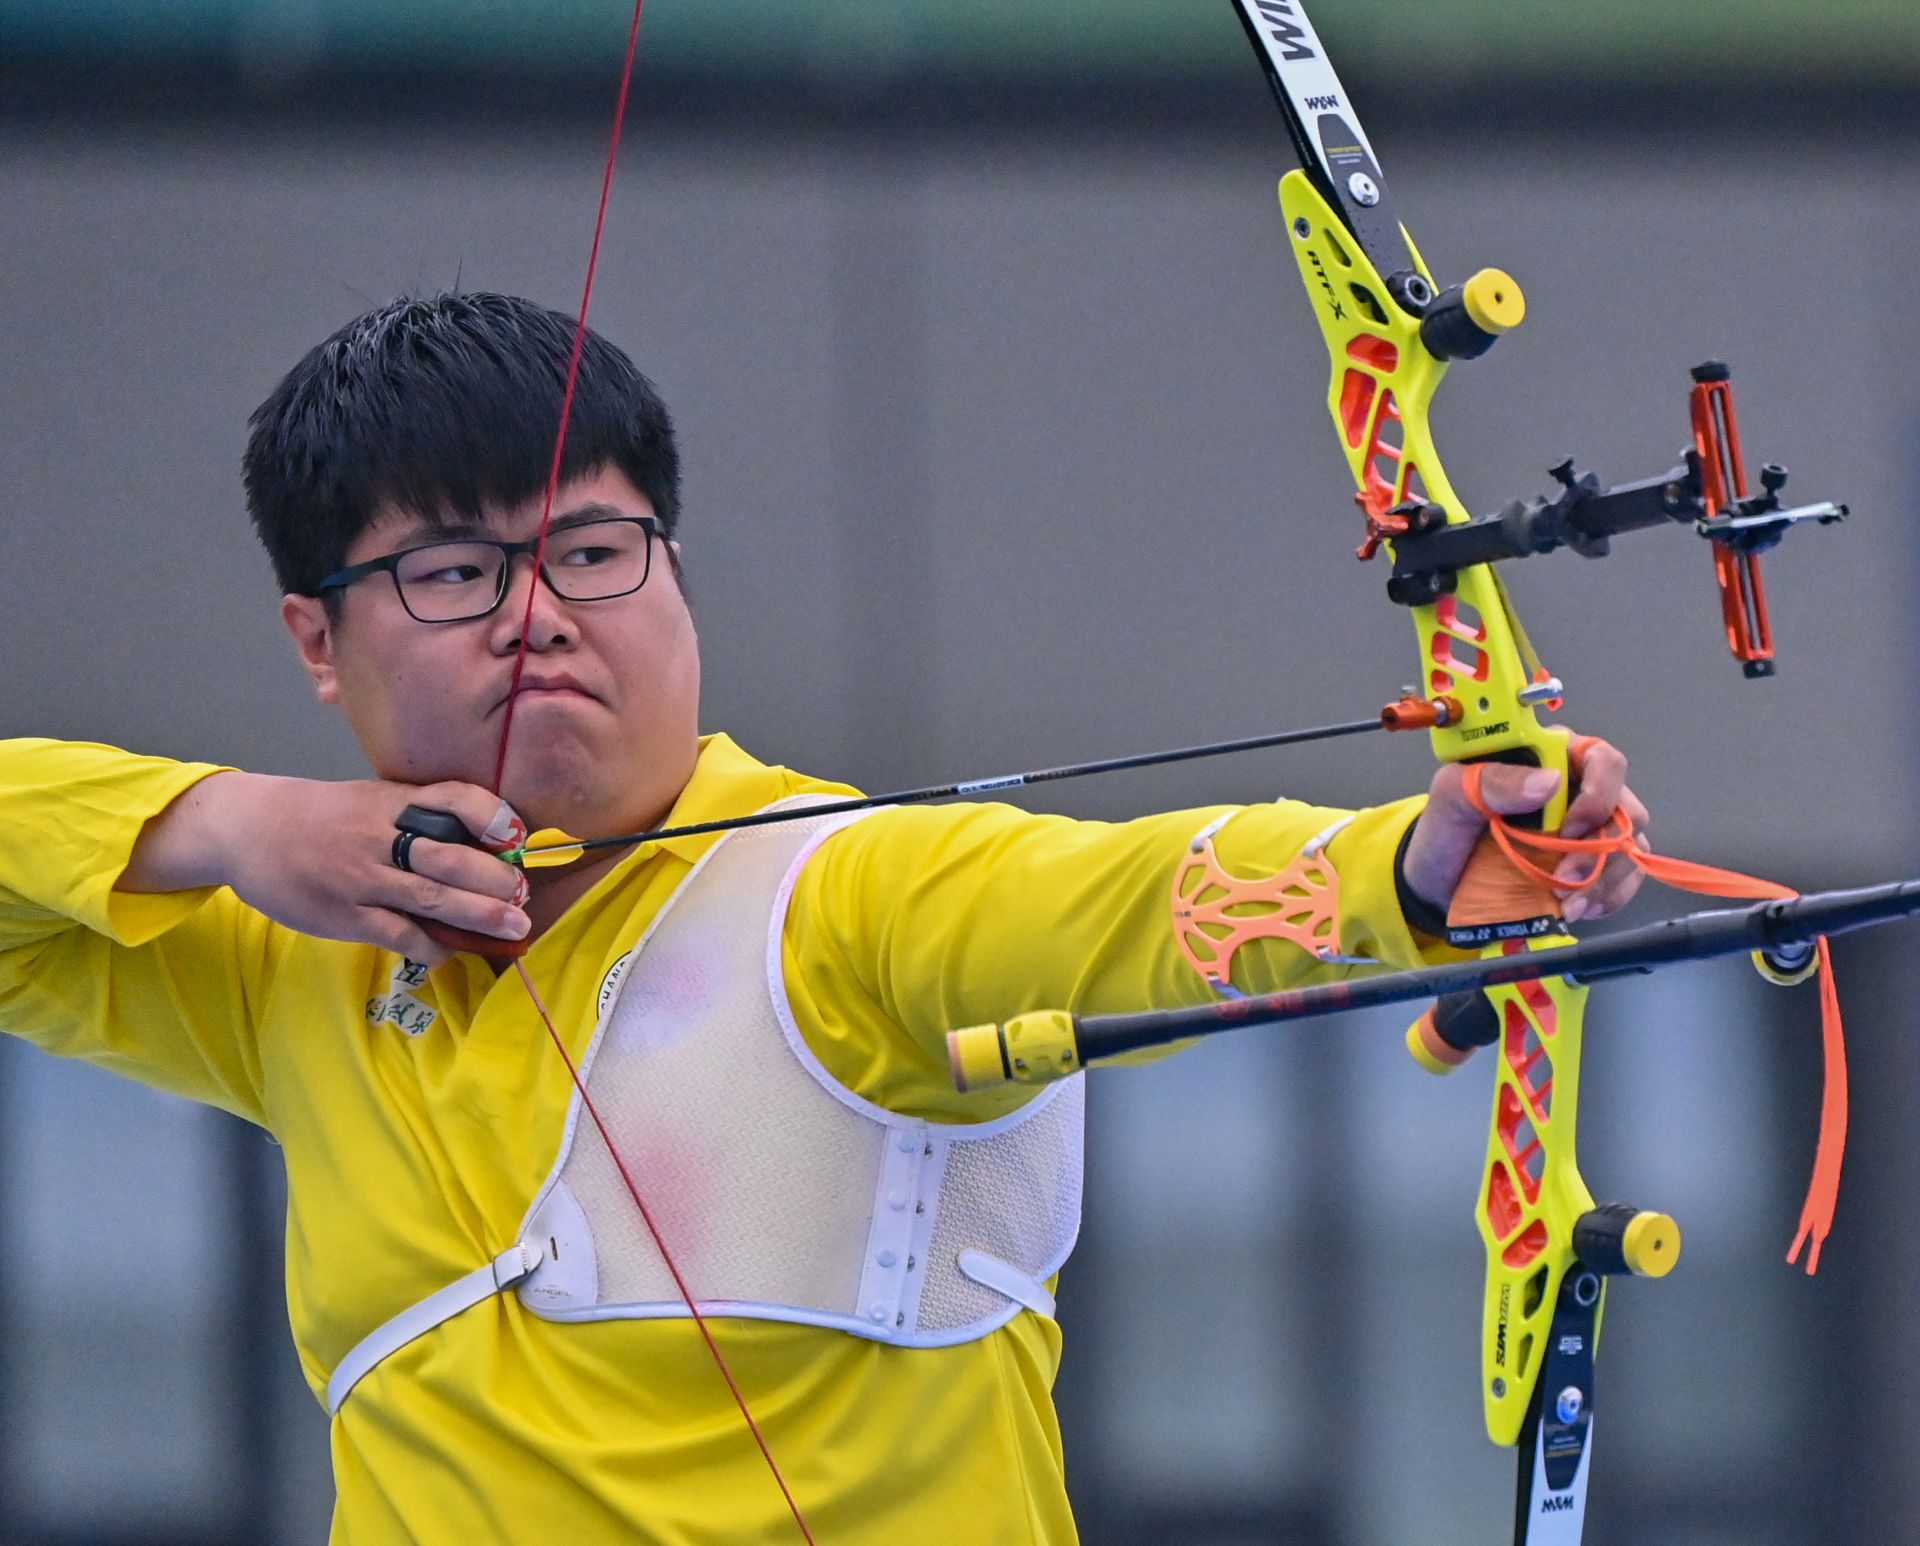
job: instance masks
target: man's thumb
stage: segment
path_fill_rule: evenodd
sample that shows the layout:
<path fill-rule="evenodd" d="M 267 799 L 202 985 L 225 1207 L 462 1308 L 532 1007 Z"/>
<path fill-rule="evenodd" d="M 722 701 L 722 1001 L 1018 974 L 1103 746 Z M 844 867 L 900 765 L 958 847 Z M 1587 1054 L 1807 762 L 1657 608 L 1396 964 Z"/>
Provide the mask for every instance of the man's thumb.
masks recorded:
<path fill-rule="evenodd" d="M 1503 815 L 1521 814 L 1541 809 L 1559 788 L 1561 776 L 1553 770 L 1484 763 L 1480 776 L 1480 794 L 1482 802 L 1493 812 Z"/>

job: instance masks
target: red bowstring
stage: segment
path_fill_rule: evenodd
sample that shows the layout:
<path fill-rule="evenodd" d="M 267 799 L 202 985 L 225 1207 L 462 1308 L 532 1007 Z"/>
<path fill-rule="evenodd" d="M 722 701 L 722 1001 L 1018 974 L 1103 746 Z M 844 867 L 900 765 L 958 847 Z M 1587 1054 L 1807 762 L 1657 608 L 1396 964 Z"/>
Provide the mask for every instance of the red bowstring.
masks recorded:
<path fill-rule="evenodd" d="M 515 957 L 513 965 L 555 1044 L 582 1102 L 639 1211 L 688 1310 L 806 1542 L 814 1546 L 814 1538 L 729 1367 L 661 1235 L 574 1062 L 555 1031 L 552 1020 L 522 960 Z"/>
<path fill-rule="evenodd" d="M 559 485 L 569 422 L 587 330 L 588 314 L 637 52 L 637 43 L 645 0 L 635 0 L 585 275 L 581 304 L 572 340 L 564 384 L 559 421 L 536 541 L 528 595 L 513 666 L 492 784 L 496 793 L 501 785 L 519 685 L 528 649 L 533 609 Z"/>
<path fill-rule="evenodd" d="M 533 611 L 561 477 L 567 433 L 586 336 L 589 309 L 637 53 L 637 44 L 645 0 L 635 0 L 620 80 L 579 311 L 566 370 L 559 421 L 529 579 L 528 596 L 516 649 L 491 788 L 498 794 L 502 787 L 518 689 L 529 648 Z M 606 1147 L 671 1278 L 775 1482 L 807 1546 L 817 1546 L 814 1537 L 735 1378 L 591 1096 L 585 1082 L 522 960 L 515 958 L 513 966 L 566 1069 L 574 1089 Z"/>
<path fill-rule="evenodd" d="M 1503 854 L 1516 869 L 1549 890 L 1584 890 L 1599 879 L 1608 856 L 1620 855 L 1651 877 L 1679 890 L 1737 899 L 1792 899 L 1800 894 L 1781 884 L 1729 870 L 1645 851 L 1634 838 L 1631 817 L 1617 808 L 1598 837 L 1575 839 L 1515 828 L 1485 803 L 1481 789 L 1482 764 L 1469 764 L 1463 789 L 1469 802 L 1488 820 L 1489 831 Z M 1843 1024 L 1827 938 L 1816 940 L 1821 997 L 1824 1074 L 1820 1125 L 1813 1168 L 1795 1236 L 1786 1258 L 1791 1264 L 1807 1246 L 1806 1272 L 1813 1275 L 1834 1216 L 1848 1122 L 1848 1087 Z M 1588 875 L 1576 881 L 1561 880 L 1520 853 L 1522 845 L 1543 853 L 1595 855 L 1599 861 Z"/>

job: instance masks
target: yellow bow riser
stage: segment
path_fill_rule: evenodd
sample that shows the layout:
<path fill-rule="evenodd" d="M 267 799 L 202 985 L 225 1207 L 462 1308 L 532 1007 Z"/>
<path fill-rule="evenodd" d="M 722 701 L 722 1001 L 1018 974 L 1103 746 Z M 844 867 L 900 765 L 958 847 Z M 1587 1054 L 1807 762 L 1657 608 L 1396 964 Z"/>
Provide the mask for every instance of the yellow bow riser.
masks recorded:
<path fill-rule="evenodd" d="M 1448 524 L 1464 524 L 1471 518 L 1454 491 L 1431 439 L 1428 408 L 1449 366 L 1422 343 L 1419 321 L 1392 301 L 1385 283 L 1304 174 L 1295 170 L 1279 181 L 1279 199 L 1300 271 L 1329 350 L 1332 368 L 1328 404 L 1365 510 L 1376 520 L 1406 500 L 1422 500 L 1442 507 Z M 1434 754 L 1444 763 L 1516 754 L 1563 774 L 1561 790 L 1543 814 L 1547 830 L 1558 829 L 1565 807 L 1568 736 L 1564 728 L 1543 726 L 1526 698 L 1539 664 L 1494 569 L 1480 564 L 1460 571 L 1456 590 L 1436 603 L 1412 608 L 1428 696 L 1455 704 L 1455 716 L 1431 732 Z M 1511 289 L 1506 316 L 1518 321 L 1520 292 L 1510 279 L 1498 276 Z M 1425 278 L 1432 282 L 1409 237 L 1406 247 Z"/>
<path fill-rule="evenodd" d="M 1573 1227 L 1595 1204 L 1578 1171 L 1575 1142 L 1585 989 L 1557 980 L 1492 989 L 1489 995 L 1500 1022 L 1495 1097 L 1477 1217 L 1488 1260 L 1483 1319 L 1482 1385 L 1488 1433 L 1502 1446 L 1518 1443 L 1564 1276 L 1574 1262 Z M 1302 276 L 1323 331 L 1332 365 L 1328 404 L 1372 530 L 1391 525 L 1390 512 L 1408 500 L 1438 505 L 1451 525 L 1471 519 L 1448 479 L 1429 432 L 1429 404 L 1449 365 L 1422 342 L 1421 321 L 1397 304 L 1379 273 L 1302 172 L 1283 177 L 1278 196 Z M 1536 763 L 1561 775 L 1561 788 L 1542 815 L 1546 830 L 1557 829 L 1564 815 L 1569 772 L 1567 731 L 1541 724 L 1526 694 L 1541 671 L 1495 571 L 1481 564 L 1461 570 L 1453 592 L 1412 608 L 1427 697 L 1450 704 L 1448 722 L 1431 730 L 1434 753 L 1444 763 L 1499 757 Z M 1520 292 L 1501 274 L 1506 288 L 1490 321 L 1503 329 L 1520 320 Z M 1409 237 L 1407 247 L 1423 277 L 1432 282 Z M 1539 945 L 1567 944 L 1564 933 L 1537 939 Z M 1494 943 L 1483 952 L 1494 956 L 1511 947 Z"/>
<path fill-rule="evenodd" d="M 1558 979 L 1490 989 L 1488 996 L 1501 1020 L 1493 1108 L 1476 1219 L 1488 1258 L 1482 1321 L 1482 1390 L 1488 1434 L 1496 1444 L 1518 1444 L 1564 1276 L 1574 1261 L 1574 1225 L 1595 1206 L 1578 1169 L 1576 1146 L 1581 1040 L 1587 990 Z"/>

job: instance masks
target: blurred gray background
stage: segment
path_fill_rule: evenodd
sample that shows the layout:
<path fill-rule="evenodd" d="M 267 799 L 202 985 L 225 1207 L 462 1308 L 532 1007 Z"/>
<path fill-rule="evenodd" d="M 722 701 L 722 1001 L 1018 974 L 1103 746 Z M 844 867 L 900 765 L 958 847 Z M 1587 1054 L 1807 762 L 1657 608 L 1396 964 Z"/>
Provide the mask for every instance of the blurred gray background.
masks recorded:
<path fill-rule="evenodd" d="M 707 718 L 762 757 L 879 789 L 1370 713 L 1413 673 L 1410 629 L 1352 553 L 1359 527 L 1324 409 L 1326 365 L 1273 202 L 1291 151 L 1229 8 L 1223 3 L 654 0 L 593 315 L 674 405 L 688 459 L 686 549 L 708 668 Z M 1616 481 L 1665 469 L 1685 436 L 1686 368 L 1711 355 L 1732 361 L 1750 460 L 1790 463 L 1797 494 L 1850 500 L 1853 523 L 1801 534 L 1768 563 L 1782 675 L 1747 684 L 1721 646 L 1708 552 L 1684 531 L 1627 538 L 1606 563 L 1535 559 L 1509 576 L 1521 613 L 1569 691 L 1568 720 L 1628 748 L 1662 848 L 1814 887 L 1913 874 L 1914 464 L 1920 9 L 1367 3 L 1319 18 L 1426 258 L 1445 279 L 1498 263 L 1527 289 L 1528 324 L 1442 392 L 1438 439 L 1470 506 L 1541 490 L 1565 453 Z M 356 750 L 295 669 L 237 488 L 245 415 L 302 351 L 351 316 L 402 291 L 490 287 L 576 307 L 624 16 L 621 0 L 513 6 L 0 3 L 0 733 L 77 737 L 292 774 L 354 776 Z M 1480 1249 L 1471 1220 L 1489 1093 L 1484 1067 L 1436 1083 L 1412 1067 L 1392 1014 L 1238 1037 L 1148 1071 L 1095 1076 L 1087 1230 L 1064 1280 L 1061 1404 L 1075 1499 L 1089 1543 L 1479 1546 L 1508 1539 L 1512 1459 L 1485 1442 L 1476 1390 Z M 1836 1234 L 1814 1281 L 1783 1265 L 1818 1111 L 1817 1004 L 1719 964 L 1595 992 L 1582 1151 L 1594 1191 L 1677 1214 L 1687 1247 L 1670 1280 L 1617 1285 L 1607 1315 L 1588 1540 L 1595 1546 L 1920 1540 L 1909 1377 L 1913 935 L 1890 930 L 1837 947 L 1854 1056 L 1852 1148 Z M 241 1124 L 0 1043 L 0 1542 L 101 1546 L 321 1541 L 330 1505 L 324 1418 L 298 1379 L 281 1308 L 277 1151 Z M 1366 804 L 1425 786 L 1428 749 L 1407 737 L 1071 786 L 1045 803 L 1090 817 L 1275 794 Z"/>

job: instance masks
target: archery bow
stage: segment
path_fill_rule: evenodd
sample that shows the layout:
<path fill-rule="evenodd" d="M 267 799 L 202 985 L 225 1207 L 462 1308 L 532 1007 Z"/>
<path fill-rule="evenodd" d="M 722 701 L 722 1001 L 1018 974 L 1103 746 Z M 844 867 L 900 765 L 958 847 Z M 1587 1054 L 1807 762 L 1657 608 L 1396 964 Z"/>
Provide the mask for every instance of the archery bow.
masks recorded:
<path fill-rule="evenodd" d="M 1235 0 L 1236 11 L 1266 70 L 1303 167 L 1280 180 L 1279 207 L 1332 362 L 1328 402 L 1366 524 L 1362 560 L 1385 548 L 1392 560 L 1389 598 L 1410 610 L 1419 640 L 1424 700 L 1441 708 L 1430 735 L 1441 763 L 1518 762 L 1557 772 L 1561 785 L 1527 836 L 1497 822 L 1469 865 L 1448 920 L 1450 942 L 1481 947 L 1477 972 L 1402 977 L 1408 992 L 1472 990 L 1444 1000 L 1409 1031 L 1409 1048 L 1422 1065 L 1442 1073 L 1478 1045 L 1497 1041 L 1494 1100 L 1476 1220 L 1488 1255 L 1481 1356 L 1486 1424 L 1495 1443 L 1519 1448 L 1515 1542 L 1577 1543 L 1583 1525 L 1593 1404 L 1592 1359 L 1607 1271 L 1664 1275 L 1678 1253 L 1671 1219 L 1619 1205 L 1596 1209 L 1574 1152 L 1586 986 L 1547 877 L 1520 859 L 1516 842 L 1554 850 L 1573 771 L 1567 730 L 1541 723 L 1537 710 L 1559 708 L 1560 683 L 1542 667 L 1492 563 L 1564 546 L 1598 557 L 1617 533 L 1673 521 L 1689 523 L 1712 544 L 1728 645 L 1749 677 L 1772 673 L 1772 649 L 1757 555 L 1801 520 L 1840 520 L 1844 506 L 1781 507 L 1784 468 L 1765 468 L 1760 496 L 1748 495 L 1726 368 L 1714 362 L 1695 370 L 1690 447 L 1681 465 L 1655 478 L 1609 490 L 1568 462 L 1552 470 L 1563 491 L 1474 521 L 1452 489 L 1429 431 L 1429 404 L 1452 359 L 1476 358 L 1524 317 L 1524 299 L 1510 277 L 1493 268 L 1441 290 L 1392 211 L 1377 159 L 1298 0 Z M 1062 1011 L 1046 1011 L 949 1037 L 959 1083 L 1063 1077 L 1141 1027 L 1106 1041 Z M 1829 1077 L 1814 1183 L 1790 1260 L 1809 1239 L 1811 1272 L 1830 1214 L 1845 1118 L 1844 1063 L 1838 1059 L 1838 1012 L 1829 969 L 1823 982 Z M 1704 868 L 1636 863 L 1719 894 L 1783 895 Z M 1258 1001 L 1198 1010 L 1185 1022 L 1258 1023 Z M 1360 983 L 1325 989 L 1324 1005 L 1353 1004 Z M 1803 975 L 1813 963 L 1774 961 L 1770 975 Z"/>
<path fill-rule="evenodd" d="M 1509 276 L 1490 269 L 1441 294 L 1391 209 L 1378 163 L 1305 14 L 1287 0 L 1235 0 L 1238 13 L 1267 70 L 1303 165 L 1279 183 L 1280 207 L 1333 364 L 1329 403 L 1367 524 L 1363 559 L 1410 530 L 1414 510 L 1438 510 L 1445 526 L 1465 526 L 1471 519 L 1451 487 L 1430 434 L 1428 405 L 1452 358 L 1480 354 L 1524 317 L 1524 298 Z M 1604 1293 L 1597 1277 L 1574 1274 L 1573 1227 L 1595 1207 L 1577 1166 L 1575 1143 L 1585 988 L 1561 977 L 1521 985 L 1491 984 L 1484 990 L 1503 1034 L 1477 1220 L 1488 1253 L 1482 1355 L 1484 1417 L 1496 1444 L 1518 1445 L 1537 1403 L 1550 1342 L 1572 1349 L 1560 1413 L 1578 1423 L 1555 1446 L 1574 1440 L 1574 1466 L 1554 1491 L 1575 1499 L 1558 1517 L 1575 1521 L 1584 1501 L 1591 1408 L 1591 1344 Z M 1560 787 L 1540 815 L 1544 831 L 1560 827 L 1572 777 L 1567 731 L 1540 723 L 1537 705 L 1557 706 L 1557 695 L 1537 691 L 1547 679 L 1492 567 L 1484 562 L 1452 570 L 1450 585 L 1408 590 L 1428 693 L 1459 705 L 1451 723 L 1432 730 L 1434 752 L 1442 763 L 1490 758 L 1534 764 L 1560 774 Z M 1530 916 L 1478 920 L 1515 933 L 1520 950 L 1563 939 L 1550 893 L 1527 904 Z M 1511 953 L 1505 939 L 1485 947 L 1489 955 Z"/>
<path fill-rule="evenodd" d="M 1392 211 L 1377 160 L 1310 23 L 1294 0 L 1235 0 L 1237 12 L 1267 71 L 1303 165 L 1279 183 L 1280 208 L 1331 359 L 1329 404 L 1368 528 L 1363 559 L 1384 543 L 1394 557 L 1388 595 L 1413 613 L 1427 696 L 1459 707 L 1430 733 L 1441 762 L 1511 761 L 1547 767 L 1561 776 L 1560 790 L 1539 818 L 1544 833 L 1560 826 L 1571 776 L 1567 731 L 1541 724 L 1536 709 L 1559 703 L 1488 557 L 1418 555 L 1416 540 L 1468 542 L 1491 523 L 1474 523 L 1450 485 L 1430 432 L 1429 403 L 1451 360 L 1476 357 L 1524 317 L 1524 300 L 1510 277 L 1491 268 L 1441 291 Z M 1515 1541 L 1578 1541 L 1584 1512 L 1592 1412 L 1592 1354 L 1608 1270 L 1667 1270 L 1677 1247 L 1668 1222 L 1624 1208 L 1596 1211 L 1575 1152 L 1585 985 L 1567 976 L 1483 988 L 1495 1058 L 1495 1091 L 1477 1217 L 1487 1254 L 1482 1356 L 1484 1416 L 1495 1443 L 1521 1446 Z M 1683 470 L 1603 496 L 1592 478 L 1562 464 L 1562 498 L 1503 516 L 1508 530 L 1530 524 L 1543 540 L 1514 551 L 1540 551 L 1561 541 L 1603 553 L 1615 515 L 1692 514 L 1713 543 L 1729 643 L 1749 676 L 1771 671 L 1771 643 L 1755 553 L 1799 518 L 1839 519 L 1841 507 L 1781 513 L 1777 496 L 1785 470 L 1768 468 L 1764 509 L 1748 509 L 1725 367 L 1696 372 L 1692 449 Z M 1566 939 L 1552 891 L 1494 896 L 1512 853 L 1489 841 L 1470 864 L 1449 920 L 1453 942 L 1482 941 L 1486 958 L 1550 949 Z M 1409 1035 L 1410 1050 L 1436 1072 L 1447 1064 L 1445 1028 L 1425 1018 Z M 1591 1236 L 1600 1224 L 1620 1248 L 1600 1251 Z"/>

